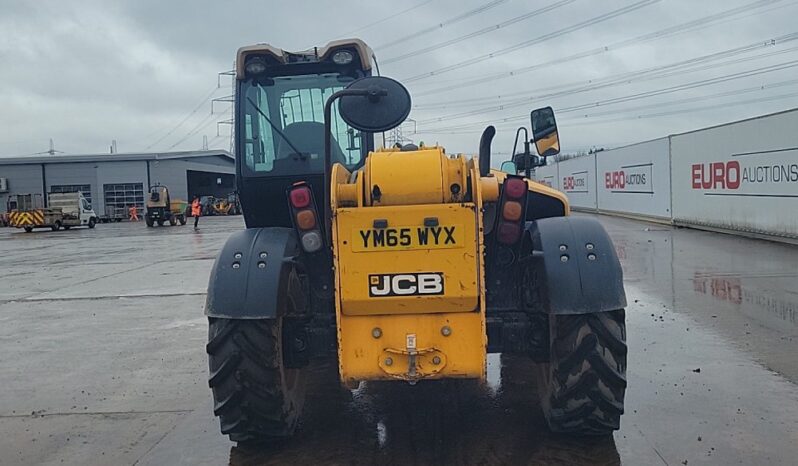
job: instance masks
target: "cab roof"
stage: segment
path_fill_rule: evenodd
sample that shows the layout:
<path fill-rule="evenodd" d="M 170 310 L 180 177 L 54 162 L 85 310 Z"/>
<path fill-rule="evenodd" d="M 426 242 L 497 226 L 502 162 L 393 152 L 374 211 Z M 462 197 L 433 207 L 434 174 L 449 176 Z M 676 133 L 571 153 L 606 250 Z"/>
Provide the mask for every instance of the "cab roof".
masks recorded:
<path fill-rule="evenodd" d="M 363 41 L 359 39 L 343 39 L 329 42 L 322 47 L 318 47 L 302 51 L 292 52 L 277 48 L 269 44 L 259 44 L 241 47 L 237 52 L 236 67 L 236 77 L 241 80 L 244 76 L 244 67 L 247 57 L 251 55 L 270 55 L 282 63 L 288 63 L 288 55 L 304 55 L 317 56 L 320 61 L 324 60 L 337 50 L 344 48 L 351 49 L 357 52 L 364 69 L 371 69 L 374 54 L 371 48 Z"/>

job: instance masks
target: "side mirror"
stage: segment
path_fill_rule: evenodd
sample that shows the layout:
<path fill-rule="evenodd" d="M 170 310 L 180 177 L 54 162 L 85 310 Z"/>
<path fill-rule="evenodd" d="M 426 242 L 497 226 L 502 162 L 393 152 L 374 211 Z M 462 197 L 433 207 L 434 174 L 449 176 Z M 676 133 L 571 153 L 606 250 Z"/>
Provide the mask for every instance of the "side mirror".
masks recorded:
<path fill-rule="evenodd" d="M 517 174 L 517 167 L 514 161 L 506 161 L 502 163 L 500 170 L 503 172 L 510 174 Z"/>
<path fill-rule="evenodd" d="M 354 92 L 340 96 L 339 111 L 342 118 L 348 125 L 360 131 L 371 133 L 384 132 L 399 126 L 409 115 L 411 108 L 411 97 L 406 88 L 399 82 L 390 78 L 374 76 L 360 79 L 349 84 L 344 90 Z"/>
<path fill-rule="evenodd" d="M 338 111 L 343 120 L 351 127 L 361 132 L 372 133 L 388 131 L 400 125 L 409 115 L 411 108 L 411 98 L 406 88 L 397 81 L 386 77 L 373 76 L 362 78 L 352 82 L 345 88 L 332 94 L 324 104 L 324 155 L 325 231 L 327 238 L 331 238 L 332 215 L 330 197 L 331 182 L 330 177 L 332 164 L 331 159 L 331 126 L 333 105 L 338 99 Z"/>
<path fill-rule="evenodd" d="M 551 156 L 559 154 L 560 150 L 560 146 L 557 127 L 553 109 L 549 106 L 531 111 L 531 122 L 533 139 L 538 154 L 545 158 Z"/>

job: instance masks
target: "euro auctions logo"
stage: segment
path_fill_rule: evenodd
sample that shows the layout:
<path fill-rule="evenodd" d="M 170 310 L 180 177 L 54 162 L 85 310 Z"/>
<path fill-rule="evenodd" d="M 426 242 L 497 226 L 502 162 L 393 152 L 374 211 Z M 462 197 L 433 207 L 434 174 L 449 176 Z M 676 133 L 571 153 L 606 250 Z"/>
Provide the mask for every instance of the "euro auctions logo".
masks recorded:
<path fill-rule="evenodd" d="M 645 164 L 631 165 L 622 167 L 618 170 L 608 171 L 604 173 L 605 189 L 615 193 L 654 194 L 653 187 L 653 163 L 647 163 Z"/>
<path fill-rule="evenodd" d="M 734 190 L 739 189 L 741 181 L 741 167 L 739 161 L 732 161 L 724 162 L 716 162 L 705 164 L 692 164 L 692 189 L 725 189 Z"/>
<path fill-rule="evenodd" d="M 587 171 L 573 172 L 569 175 L 562 178 L 562 190 L 566 192 L 577 193 L 588 193 Z"/>
<path fill-rule="evenodd" d="M 707 195 L 726 195 L 772 197 L 798 197 L 798 165 L 791 156 L 787 156 L 786 152 L 792 152 L 798 149 L 785 149 L 771 151 L 736 154 L 732 157 L 742 157 L 741 159 L 706 163 L 691 164 L 691 188 L 695 190 L 712 191 L 703 194 Z M 776 159 L 769 163 L 758 161 L 765 157 Z"/>

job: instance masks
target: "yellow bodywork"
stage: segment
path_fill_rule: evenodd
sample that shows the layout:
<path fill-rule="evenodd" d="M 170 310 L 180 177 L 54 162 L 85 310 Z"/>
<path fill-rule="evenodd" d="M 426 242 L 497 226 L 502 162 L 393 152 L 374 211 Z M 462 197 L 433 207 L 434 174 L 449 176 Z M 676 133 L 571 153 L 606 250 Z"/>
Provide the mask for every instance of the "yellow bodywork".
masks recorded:
<path fill-rule="evenodd" d="M 408 380 L 447 378 L 485 378 L 486 347 L 483 226 L 481 209 L 483 188 L 495 200 L 498 193 L 496 179 L 480 179 L 474 161 L 459 157 L 448 157 L 441 148 L 434 147 L 410 152 L 382 150 L 370 154 L 363 169 L 353 175 L 337 163 L 332 172 L 333 247 L 334 251 L 340 374 L 343 382 L 350 385 L 361 380 Z M 468 191 L 472 193 L 470 201 L 465 202 Z"/>
<path fill-rule="evenodd" d="M 499 184 L 507 175 L 498 171 L 481 178 L 476 158 L 450 157 L 438 146 L 415 151 L 381 150 L 371 153 L 362 169 L 350 174 L 340 163 L 333 166 L 331 191 L 332 231 L 336 288 L 336 315 L 338 330 L 338 356 L 341 381 L 348 385 L 364 380 L 383 380 L 398 379 L 413 382 L 422 379 L 453 378 L 484 378 L 486 373 L 486 351 L 485 286 L 483 202 L 497 202 L 499 194 Z M 530 189 L 560 199 L 567 206 L 567 199 L 560 193 L 537 183 L 529 183 Z"/>

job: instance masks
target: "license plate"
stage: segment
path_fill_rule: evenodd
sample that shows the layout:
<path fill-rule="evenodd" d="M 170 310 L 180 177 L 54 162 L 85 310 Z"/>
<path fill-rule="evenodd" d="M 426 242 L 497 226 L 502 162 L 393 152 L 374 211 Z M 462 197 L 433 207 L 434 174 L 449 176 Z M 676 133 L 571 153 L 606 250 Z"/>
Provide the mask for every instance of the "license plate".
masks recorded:
<path fill-rule="evenodd" d="M 442 225 L 437 227 L 417 226 L 403 226 L 375 229 L 353 229 L 351 244 L 353 252 L 363 252 L 393 250 L 440 249 L 460 248 L 464 246 L 464 231 L 462 225 Z"/>

